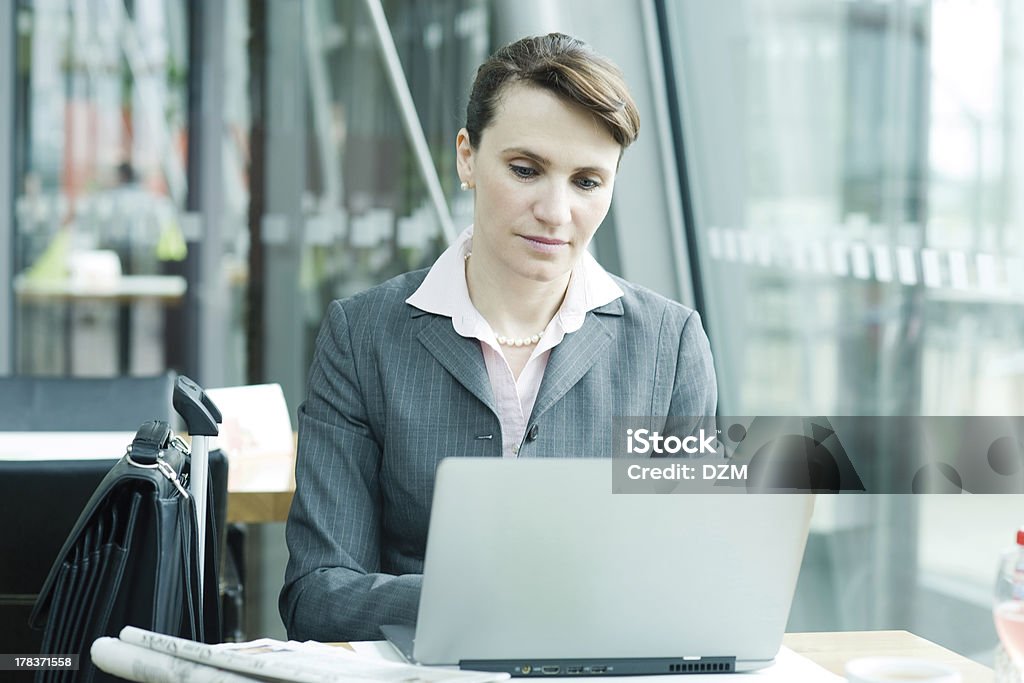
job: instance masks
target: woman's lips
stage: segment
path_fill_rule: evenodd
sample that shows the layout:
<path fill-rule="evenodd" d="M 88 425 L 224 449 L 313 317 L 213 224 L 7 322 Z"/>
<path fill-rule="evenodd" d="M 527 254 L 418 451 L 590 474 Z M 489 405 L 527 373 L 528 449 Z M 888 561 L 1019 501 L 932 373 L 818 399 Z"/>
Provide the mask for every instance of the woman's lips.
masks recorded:
<path fill-rule="evenodd" d="M 563 248 L 568 246 L 567 242 L 555 239 L 538 236 L 522 236 L 525 241 L 535 250 L 544 253 L 549 254 L 556 253 Z"/>

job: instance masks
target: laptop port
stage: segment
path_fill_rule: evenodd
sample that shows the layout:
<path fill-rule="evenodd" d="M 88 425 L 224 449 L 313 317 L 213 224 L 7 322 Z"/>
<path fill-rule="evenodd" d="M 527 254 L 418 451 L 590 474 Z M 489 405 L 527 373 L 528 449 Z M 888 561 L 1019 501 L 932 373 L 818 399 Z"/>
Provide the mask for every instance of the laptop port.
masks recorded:
<path fill-rule="evenodd" d="M 523 675 L 527 675 L 531 673 L 532 669 L 531 665 L 527 664 L 524 664 L 521 668 L 521 672 Z"/>
<path fill-rule="evenodd" d="M 571 666 L 566 668 L 566 675 L 578 675 L 583 673 L 583 667 L 579 666 Z"/>
<path fill-rule="evenodd" d="M 590 673 L 595 674 L 601 674 L 607 672 L 607 667 L 602 665 L 594 666 L 590 667 Z"/>
<path fill-rule="evenodd" d="M 556 665 L 546 665 L 542 667 L 542 673 L 545 675 L 557 675 L 560 671 L 560 667 Z"/>

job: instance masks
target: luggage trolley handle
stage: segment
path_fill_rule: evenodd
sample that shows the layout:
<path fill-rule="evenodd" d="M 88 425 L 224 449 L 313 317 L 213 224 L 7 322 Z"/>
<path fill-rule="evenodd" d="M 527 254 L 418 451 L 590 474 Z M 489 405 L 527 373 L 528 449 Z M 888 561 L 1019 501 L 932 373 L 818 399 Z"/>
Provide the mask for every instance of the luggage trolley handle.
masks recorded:
<path fill-rule="evenodd" d="M 186 376 L 179 375 L 176 380 L 173 395 L 173 406 L 178 414 L 183 418 L 187 431 L 192 436 L 191 451 L 191 472 L 189 480 L 189 488 L 194 502 L 197 519 L 198 536 L 200 595 L 204 579 L 207 494 L 209 437 L 218 435 L 222 416 L 216 406 L 200 386 Z"/>
<path fill-rule="evenodd" d="M 217 436 L 219 432 L 218 424 L 222 423 L 222 417 L 220 411 L 199 385 L 184 375 L 179 375 L 176 379 L 173 397 L 173 405 L 176 411 L 183 419 L 190 435 L 209 436 Z"/>

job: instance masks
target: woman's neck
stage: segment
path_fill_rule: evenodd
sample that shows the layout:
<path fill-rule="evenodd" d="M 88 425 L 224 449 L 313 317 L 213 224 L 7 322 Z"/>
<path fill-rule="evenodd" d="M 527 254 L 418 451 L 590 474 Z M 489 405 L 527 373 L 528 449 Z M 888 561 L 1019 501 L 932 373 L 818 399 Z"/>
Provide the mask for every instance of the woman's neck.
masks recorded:
<path fill-rule="evenodd" d="M 466 258 L 466 278 L 471 301 L 497 334 L 513 337 L 526 337 L 542 332 L 561 306 L 566 293 L 570 277 L 568 273 L 561 279 L 550 282 L 540 282 L 529 280 L 510 272 L 499 265 L 488 263 L 485 254 L 475 254 Z"/>

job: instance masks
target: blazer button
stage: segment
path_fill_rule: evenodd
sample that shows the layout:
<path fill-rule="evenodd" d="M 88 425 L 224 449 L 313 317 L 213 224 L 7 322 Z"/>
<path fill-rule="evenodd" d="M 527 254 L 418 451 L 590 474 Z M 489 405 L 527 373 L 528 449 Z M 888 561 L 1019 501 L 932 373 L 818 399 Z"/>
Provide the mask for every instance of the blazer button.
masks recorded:
<path fill-rule="evenodd" d="M 528 440 L 533 441 L 537 439 L 539 429 L 535 423 L 529 431 L 527 436 Z"/>

